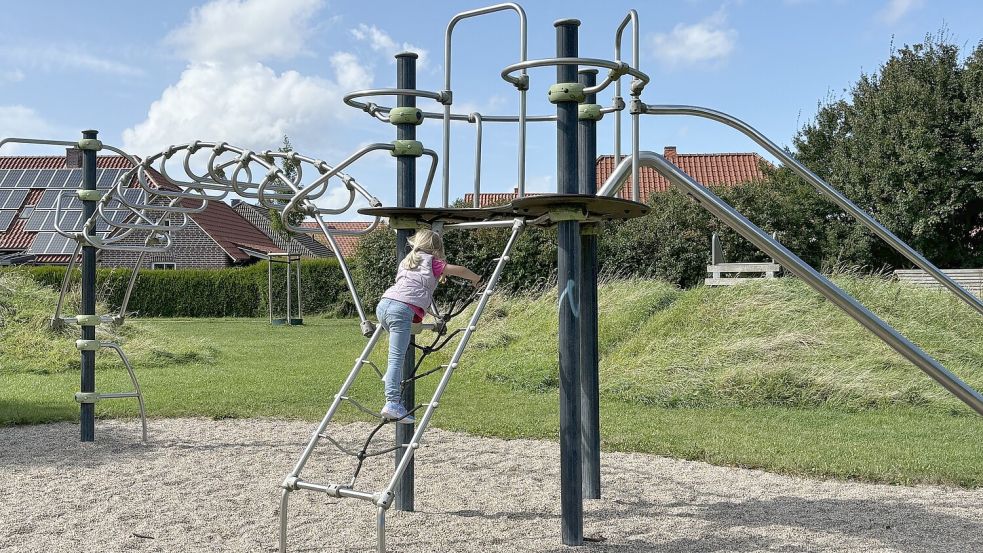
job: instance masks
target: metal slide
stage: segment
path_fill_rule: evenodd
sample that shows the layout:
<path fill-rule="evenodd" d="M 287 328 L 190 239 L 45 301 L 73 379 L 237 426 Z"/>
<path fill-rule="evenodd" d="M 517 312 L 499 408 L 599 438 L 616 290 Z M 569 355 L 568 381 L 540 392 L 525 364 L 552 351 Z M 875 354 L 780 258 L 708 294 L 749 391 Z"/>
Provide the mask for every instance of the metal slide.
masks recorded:
<path fill-rule="evenodd" d="M 959 378 L 840 288 L 704 186 L 659 154 L 649 151 L 641 151 L 638 160 L 640 166 L 653 168 L 680 190 L 694 198 L 701 206 L 789 270 L 870 331 L 882 341 L 929 375 L 950 392 L 978 413 L 983 415 L 983 397 Z M 853 204 L 835 189 L 814 175 L 810 174 L 817 181 L 822 183 L 824 192 L 840 204 L 845 203 L 852 207 L 851 215 L 860 215 L 884 232 L 892 246 L 903 245 L 928 266 L 935 267 Z M 620 163 L 599 191 L 598 195 L 615 196 L 625 183 L 631 170 L 631 157 Z M 801 168 L 797 161 L 783 152 L 780 159 L 789 159 Z"/>

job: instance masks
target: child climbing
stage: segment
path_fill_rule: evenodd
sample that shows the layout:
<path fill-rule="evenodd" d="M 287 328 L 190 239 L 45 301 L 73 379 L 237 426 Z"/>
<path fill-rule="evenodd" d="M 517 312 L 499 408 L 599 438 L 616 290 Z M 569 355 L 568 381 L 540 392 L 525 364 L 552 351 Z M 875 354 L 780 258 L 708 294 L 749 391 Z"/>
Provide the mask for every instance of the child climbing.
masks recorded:
<path fill-rule="evenodd" d="M 381 412 L 382 417 L 411 425 L 415 420 L 401 403 L 402 368 L 411 336 L 411 325 L 422 321 L 425 314 L 431 307 L 433 293 L 443 276 L 452 276 L 466 279 L 476 286 L 480 283 L 480 277 L 468 268 L 447 263 L 442 239 L 440 235 L 428 229 L 420 229 L 408 240 L 411 250 L 399 265 L 395 284 L 385 291 L 376 311 L 379 322 L 389 334 L 388 366 L 384 377 L 386 402 Z"/>

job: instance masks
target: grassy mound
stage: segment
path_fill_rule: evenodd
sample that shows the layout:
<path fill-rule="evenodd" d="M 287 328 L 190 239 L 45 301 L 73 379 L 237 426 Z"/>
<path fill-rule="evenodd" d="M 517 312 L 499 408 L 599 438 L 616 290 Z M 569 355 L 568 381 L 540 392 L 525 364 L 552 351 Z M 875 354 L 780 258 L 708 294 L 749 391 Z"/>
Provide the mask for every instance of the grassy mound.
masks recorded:
<path fill-rule="evenodd" d="M 2 271 L 0 277 L 0 375 L 16 373 L 50 374 L 78 371 L 80 363 L 79 354 L 75 347 L 75 340 L 79 338 L 79 327 L 73 325 L 57 331 L 50 330 L 49 323 L 57 301 L 58 292 L 48 287 L 42 286 L 22 273 L 15 271 Z M 163 336 L 151 326 L 127 324 L 119 327 L 101 326 L 97 329 L 97 336 L 100 340 L 116 342 L 122 345 L 132 363 L 141 369 L 158 368 L 185 363 L 211 363 L 217 355 L 217 350 L 204 342 L 190 341 L 175 344 L 168 340 L 162 340 Z M 110 350 L 103 350 L 97 353 L 97 364 L 101 367 L 123 368 L 118 356 Z M 78 295 L 66 298 L 66 313 L 74 313 L 73 308 L 79 304 Z M 96 312 L 106 313 L 106 307 L 99 305 Z"/>
<path fill-rule="evenodd" d="M 701 287 L 683 291 L 658 282 L 636 280 L 607 283 L 600 290 L 601 397 L 663 407 L 750 407 L 775 406 L 799 408 L 834 407 L 854 410 L 896 406 L 916 406 L 947 413 L 970 412 L 936 383 L 796 278 L 786 278 L 732 287 Z M 837 283 L 973 386 L 983 388 L 983 319 L 949 294 L 877 278 L 838 277 Z M 492 308 L 466 363 L 491 380 L 524 390 L 543 391 L 557 387 L 556 290 L 539 297 L 500 299 Z"/>

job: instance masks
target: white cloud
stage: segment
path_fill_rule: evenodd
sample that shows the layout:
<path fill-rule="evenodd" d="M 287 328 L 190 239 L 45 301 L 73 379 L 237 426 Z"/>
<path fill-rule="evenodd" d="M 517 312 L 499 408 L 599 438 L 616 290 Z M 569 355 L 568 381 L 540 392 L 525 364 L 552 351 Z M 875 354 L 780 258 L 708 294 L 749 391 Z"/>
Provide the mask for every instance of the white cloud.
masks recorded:
<path fill-rule="evenodd" d="M 678 65 L 686 63 L 700 63 L 722 61 L 733 52 L 739 32 L 732 28 L 728 28 L 725 10 L 723 8 L 701 21 L 691 25 L 677 24 L 670 33 L 658 33 L 651 38 L 654 54 L 659 61 L 668 65 Z"/>
<path fill-rule="evenodd" d="M 32 109 L 21 105 L 10 105 L 4 106 L 0 105 L 0 138 L 13 137 L 20 137 L 43 138 L 58 140 L 65 140 L 67 136 L 72 136 L 61 132 Z M 39 149 L 36 147 L 17 145 L 7 145 L 0 151 L 0 155 L 10 155 L 30 149 L 32 151 Z M 50 148 L 44 147 L 43 152 L 51 153 Z"/>
<path fill-rule="evenodd" d="M 883 22 L 887 24 L 893 24 L 898 22 L 906 15 L 912 11 L 920 7 L 924 4 L 924 0 L 889 0 L 887 4 L 878 13 L 878 18 Z"/>
<path fill-rule="evenodd" d="M 178 82 L 165 90 L 160 98 L 151 105 L 146 120 L 123 132 L 124 147 L 131 152 L 144 155 L 158 151 L 167 145 L 195 140 L 219 140 L 254 149 L 272 148 L 279 144 L 284 134 L 291 136 L 296 144 L 324 132 L 326 126 L 356 112 L 341 105 L 340 96 L 351 86 L 368 88 L 371 76 L 352 70 L 350 60 L 336 55 L 335 65 L 336 75 L 342 86 L 327 79 L 305 76 L 295 71 L 287 71 L 280 74 L 259 63 L 232 66 L 204 62 L 191 64 L 182 74 Z"/>
<path fill-rule="evenodd" d="M 428 54 L 427 50 L 413 45 L 407 42 L 399 43 L 395 41 L 392 37 L 382 30 L 373 25 L 359 24 L 357 27 L 350 30 L 351 35 L 358 40 L 368 43 L 372 50 L 391 58 L 397 54 L 406 51 L 417 53 L 419 57 L 417 64 L 421 68 L 425 68 L 428 60 Z"/>
<path fill-rule="evenodd" d="M 289 58 L 304 54 L 304 41 L 321 0 L 292 0 L 273 3 L 259 0 L 216 0 L 192 11 L 188 22 L 168 35 L 167 41 L 179 46 L 190 61 L 176 83 L 166 88 L 159 99 L 150 106 L 146 118 L 123 132 L 124 148 L 140 155 L 152 154 L 171 144 L 188 142 L 196 139 L 221 141 L 258 150 L 277 147 L 286 133 L 300 150 L 307 150 L 313 145 L 334 150 L 343 148 L 344 134 L 338 131 L 339 123 L 361 114 L 340 102 L 343 94 L 349 90 L 371 88 L 373 75 L 352 53 L 336 52 L 328 59 L 334 74 L 330 77 L 305 75 L 295 71 L 278 72 L 261 62 L 268 58 Z"/>
<path fill-rule="evenodd" d="M 8 70 L 0 71 L 0 81 L 13 82 L 22 82 L 25 78 L 25 74 L 21 70 L 17 69 Z"/>
<path fill-rule="evenodd" d="M 323 0 L 278 0 L 274 2 L 266 0 L 216 0 L 192 10 L 188 22 L 168 35 L 165 41 L 174 46 L 188 59 L 195 62 L 242 62 L 289 58 L 303 52 L 305 43 L 311 32 L 310 20 L 323 4 Z"/>
<path fill-rule="evenodd" d="M 23 67 L 31 67 L 49 70 L 54 68 L 97 72 L 121 76 L 137 76 L 145 73 L 142 69 L 125 64 L 112 59 L 99 57 L 85 52 L 83 47 L 76 45 L 47 44 L 26 46 L 0 45 L 0 58 L 11 64 Z"/>

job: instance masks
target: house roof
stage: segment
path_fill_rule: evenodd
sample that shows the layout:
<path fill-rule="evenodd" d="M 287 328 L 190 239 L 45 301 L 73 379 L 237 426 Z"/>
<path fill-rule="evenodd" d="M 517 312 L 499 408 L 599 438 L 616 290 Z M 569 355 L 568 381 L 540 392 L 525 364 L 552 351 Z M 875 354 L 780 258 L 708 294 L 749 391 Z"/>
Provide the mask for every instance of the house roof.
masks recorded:
<path fill-rule="evenodd" d="M 349 258 L 353 256 L 357 248 L 358 243 L 361 238 L 361 235 L 333 235 L 344 258 Z M 329 229 L 333 229 L 349 231 L 359 231 L 367 229 L 372 223 L 368 221 L 330 221 L 326 223 Z M 302 222 L 302 227 L 320 229 L 319 225 L 313 221 Z M 316 240 L 323 244 L 327 244 L 327 239 L 320 232 L 313 235 Z"/>
<path fill-rule="evenodd" d="M 755 153 L 679 154 L 674 146 L 667 146 L 664 150 L 664 157 L 702 184 L 710 186 L 733 186 L 757 180 L 764 179 L 764 174 L 760 166 L 765 160 Z M 640 200 L 645 201 L 653 193 L 666 191 L 673 185 L 652 168 L 642 167 L 639 172 L 640 188 Z M 596 165 L 598 187 L 607 180 L 617 164 L 613 155 L 598 156 Z M 631 199 L 632 180 L 630 176 L 619 194 L 621 198 Z"/>
<path fill-rule="evenodd" d="M 190 218 L 210 236 L 234 262 L 243 262 L 251 257 L 238 246 L 249 244 L 250 249 L 272 253 L 278 253 L 282 251 L 261 231 L 249 223 L 228 205 L 220 201 L 210 201 L 203 212 L 190 214 Z M 0 158 L 0 169 L 67 169 L 65 156 L 12 156 Z M 0 232 L 0 251 L 19 251 L 29 249 L 38 233 L 25 231 L 26 219 L 16 219 L 7 232 Z M 97 156 L 97 169 L 127 169 L 133 167 L 128 159 L 121 156 Z M 151 169 L 147 171 L 152 185 L 164 189 L 176 189 L 162 175 Z M 35 205 L 45 189 L 31 189 L 18 211 L 29 205 Z M 38 262 L 67 263 L 70 255 L 45 255 L 36 257 Z M 182 207 L 195 207 L 201 205 L 199 200 L 182 200 Z"/>
<path fill-rule="evenodd" d="M 316 258 L 333 257 L 333 251 L 310 235 L 301 234 L 288 238 L 279 233 L 274 231 L 268 215 L 266 209 L 257 206 L 244 201 L 234 201 L 232 208 L 252 225 L 260 230 L 279 248 L 285 251 L 289 244 L 291 252 L 300 253 L 303 257 Z"/>
<path fill-rule="evenodd" d="M 283 251 L 266 236 L 263 232 L 251 224 L 231 207 L 221 201 L 209 201 L 202 212 L 189 215 L 201 229 L 213 239 L 230 257 L 234 262 L 239 263 L 249 260 L 251 256 L 241 248 L 268 253 L 282 253 Z M 185 199 L 181 201 L 182 206 L 190 208 L 198 208 L 202 201 Z"/>
<path fill-rule="evenodd" d="M 755 153 L 680 154 L 673 145 L 664 148 L 664 156 L 686 173 L 703 184 L 711 186 L 732 186 L 764 178 L 761 163 L 766 161 Z M 640 199 L 647 200 L 651 194 L 668 190 L 672 185 L 652 168 L 641 167 L 639 172 L 640 176 Z M 518 196 L 518 188 L 509 193 L 482 193 L 479 197 L 480 207 L 489 207 L 507 204 Z M 613 155 L 601 155 L 596 162 L 596 175 L 598 187 L 605 182 L 616 166 Z M 620 197 L 627 199 L 631 198 L 631 177 L 619 192 Z M 467 208 L 473 205 L 473 193 L 465 193 L 463 202 Z M 542 194 L 540 193 L 527 193 L 528 197 Z"/>

